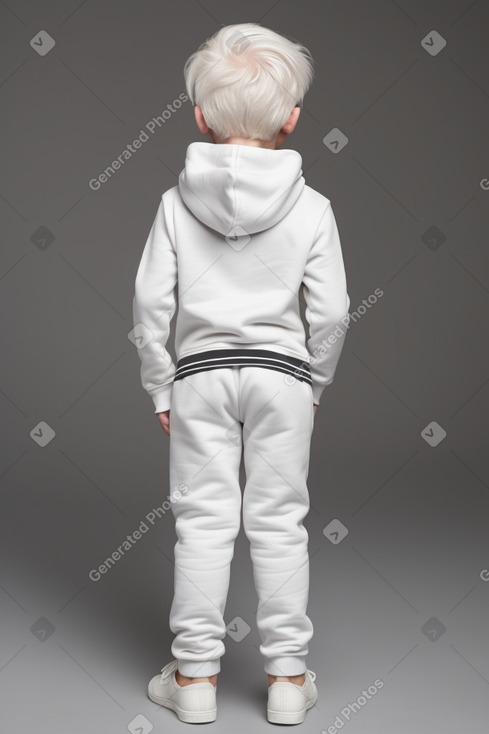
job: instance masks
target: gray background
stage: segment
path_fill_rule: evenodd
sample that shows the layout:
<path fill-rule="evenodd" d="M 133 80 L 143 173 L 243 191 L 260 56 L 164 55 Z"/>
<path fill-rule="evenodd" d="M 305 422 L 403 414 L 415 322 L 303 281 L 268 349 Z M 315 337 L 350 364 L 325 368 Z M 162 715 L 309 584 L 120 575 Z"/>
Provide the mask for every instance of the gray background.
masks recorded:
<path fill-rule="evenodd" d="M 202 1 L 0 2 L 0 23 L 3 30 L 1 83 L 3 175 L 1 185 L 2 249 L 0 295 L 3 318 L 1 377 L 1 590 L 0 700 L 2 732 L 149 732 L 151 724 L 137 727 L 141 714 L 159 731 L 184 731 L 187 725 L 146 698 L 147 681 L 171 659 L 168 615 L 172 599 L 174 524 L 168 511 L 98 583 L 88 577 L 167 495 L 168 441 L 140 384 L 138 353 L 129 338 L 135 273 L 162 192 L 177 182 L 188 144 L 201 139 L 188 101 L 96 192 L 87 185 L 139 134 L 140 129 L 184 91 L 183 63 L 221 24 L 255 21 L 303 42 L 312 52 L 317 72 L 295 132 L 283 144 L 302 153 L 306 182 L 331 199 L 340 230 L 352 312 L 378 287 L 385 294 L 350 327 L 333 385 L 325 390 L 315 421 L 309 481 L 312 508 L 305 522 L 310 536 L 311 580 L 309 613 L 316 629 L 307 665 L 316 672 L 319 698 L 301 728 L 320 733 L 337 721 L 348 734 L 486 731 L 489 712 L 488 546 L 489 470 L 487 459 L 488 370 L 487 327 L 489 284 L 487 257 L 489 155 L 488 2 L 463 0 L 247 2 Z M 227 634 L 218 691 L 218 719 L 208 731 L 270 731 L 266 718 L 266 681 L 255 622 L 256 602 L 247 540 L 241 527 L 233 561 L 225 623 L 241 617 L 252 629 L 239 643 Z M 378 678 L 384 686 L 347 721 L 342 711 Z M 44 29 L 56 40 L 53 50 L 41 57 L 29 44 Z M 350 140 L 339 153 L 332 153 L 322 139 L 336 127 Z M 338 519 L 349 533 L 336 545 L 323 529 Z M 433 420 L 447 433 L 436 447 L 424 440 Z M 44 448 L 36 440 L 40 421 L 56 433 Z M 433 56 L 427 50 L 435 29 L 447 44 Z M 39 227 L 46 227 L 54 238 L 50 244 Z"/>

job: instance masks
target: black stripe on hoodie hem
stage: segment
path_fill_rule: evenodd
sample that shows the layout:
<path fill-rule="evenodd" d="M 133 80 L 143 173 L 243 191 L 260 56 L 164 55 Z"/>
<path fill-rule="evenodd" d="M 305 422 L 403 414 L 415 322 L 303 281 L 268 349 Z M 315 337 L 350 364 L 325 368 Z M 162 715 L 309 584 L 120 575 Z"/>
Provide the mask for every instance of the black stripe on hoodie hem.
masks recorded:
<path fill-rule="evenodd" d="M 183 357 L 178 360 L 174 377 L 175 381 L 197 372 L 228 367 L 239 367 L 250 366 L 276 370 L 290 375 L 299 380 L 306 382 L 312 386 L 310 367 L 308 362 L 277 351 L 257 349 L 221 349 L 219 350 L 207 350 Z"/>

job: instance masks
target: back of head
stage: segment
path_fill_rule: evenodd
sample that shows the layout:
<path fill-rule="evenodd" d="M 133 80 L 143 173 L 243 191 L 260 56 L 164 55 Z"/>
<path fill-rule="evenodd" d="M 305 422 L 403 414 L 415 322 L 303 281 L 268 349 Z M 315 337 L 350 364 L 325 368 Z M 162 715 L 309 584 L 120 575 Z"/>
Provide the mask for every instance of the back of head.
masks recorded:
<path fill-rule="evenodd" d="M 268 141 L 274 139 L 287 120 L 294 107 L 301 106 L 313 79 L 313 58 L 306 47 L 254 22 L 224 26 L 202 44 L 186 61 L 184 71 L 187 92 L 193 104 L 200 107 L 206 122 L 220 142 L 234 136 Z"/>

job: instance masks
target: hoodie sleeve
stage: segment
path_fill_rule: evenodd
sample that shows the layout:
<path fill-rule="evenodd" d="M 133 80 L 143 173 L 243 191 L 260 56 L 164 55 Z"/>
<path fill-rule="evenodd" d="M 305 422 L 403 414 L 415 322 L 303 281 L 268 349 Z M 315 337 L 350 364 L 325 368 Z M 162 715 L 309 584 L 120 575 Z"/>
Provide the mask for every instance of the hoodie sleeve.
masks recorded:
<path fill-rule="evenodd" d="M 133 303 L 133 317 L 135 340 L 141 362 L 140 375 L 143 388 L 147 391 L 154 403 L 156 414 L 170 409 L 173 381 L 176 368 L 166 347 L 170 329 L 170 323 L 175 311 L 176 303 L 174 291 L 177 281 L 177 262 L 176 253 L 166 224 L 164 202 L 162 198 L 144 248 L 136 276 Z"/>
<path fill-rule="evenodd" d="M 339 358 L 342 350 L 349 321 L 349 312 L 350 301 L 347 291 L 346 277 L 338 229 L 331 205 L 329 201 L 320 220 L 309 255 L 303 278 L 303 291 L 306 304 L 305 314 L 309 327 L 309 337 L 307 347 L 311 358 L 310 365 L 312 381 L 313 403 L 319 405 L 321 395 L 325 387 L 332 383 Z"/>

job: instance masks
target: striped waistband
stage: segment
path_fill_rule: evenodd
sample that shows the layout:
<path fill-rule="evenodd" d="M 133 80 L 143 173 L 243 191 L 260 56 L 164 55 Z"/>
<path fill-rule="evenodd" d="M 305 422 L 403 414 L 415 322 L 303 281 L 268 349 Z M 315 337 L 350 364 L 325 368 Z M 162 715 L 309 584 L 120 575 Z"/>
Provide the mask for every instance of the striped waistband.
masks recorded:
<path fill-rule="evenodd" d="M 207 350 L 180 358 L 177 362 L 174 380 L 182 379 L 188 375 L 198 372 L 227 367 L 240 367 L 251 366 L 277 370 L 290 375 L 297 379 L 308 383 L 312 386 L 310 367 L 308 362 L 277 351 L 259 349 L 222 349 L 218 350 Z"/>

